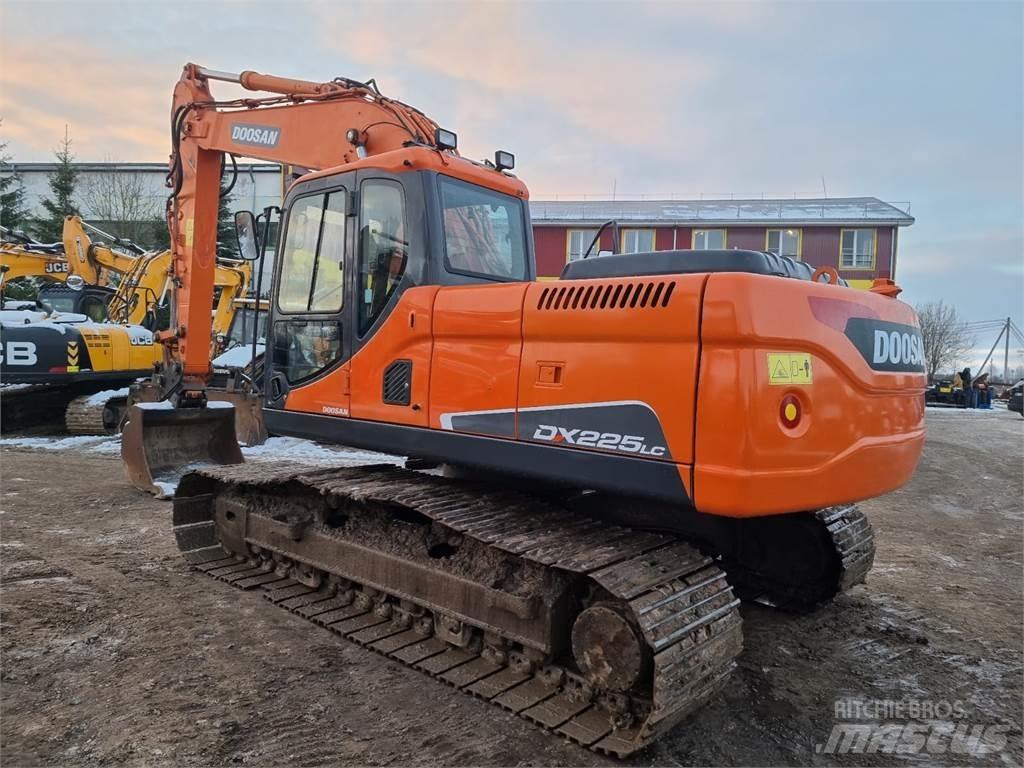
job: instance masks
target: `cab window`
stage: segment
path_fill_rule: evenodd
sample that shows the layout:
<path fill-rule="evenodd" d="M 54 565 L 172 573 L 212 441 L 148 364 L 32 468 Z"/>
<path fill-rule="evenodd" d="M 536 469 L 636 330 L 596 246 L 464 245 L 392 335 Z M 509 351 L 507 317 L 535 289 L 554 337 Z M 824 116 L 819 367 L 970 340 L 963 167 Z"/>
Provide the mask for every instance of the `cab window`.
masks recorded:
<path fill-rule="evenodd" d="M 360 334 L 366 332 L 380 315 L 404 274 L 408 258 L 409 244 L 407 239 L 403 191 L 399 184 L 382 180 L 366 180 L 361 186 L 361 201 L 359 243 L 359 274 L 358 293 Z"/>
<path fill-rule="evenodd" d="M 335 313 L 343 306 L 343 274 L 344 270 L 346 190 L 337 190 L 326 194 L 300 198 L 294 202 L 289 213 L 286 237 L 282 257 L 278 306 L 282 312 Z"/>
<path fill-rule="evenodd" d="M 82 299 L 80 310 L 90 321 L 99 323 L 104 322 L 108 319 L 106 303 L 102 299 L 92 296 L 87 296 Z"/>
<path fill-rule="evenodd" d="M 440 186 L 444 225 L 446 266 L 447 271 L 500 280 L 524 280 L 527 273 L 522 201 L 517 198 L 446 177 L 440 177 Z"/>
<path fill-rule="evenodd" d="M 284 374 L 289 383 L 294 384 L 310 378 L 332 366 L 340 359 L 342 350 L 341 326 L 337 320 L 294 319 L 274 323 L 273 353 L 274 369 Z"/>

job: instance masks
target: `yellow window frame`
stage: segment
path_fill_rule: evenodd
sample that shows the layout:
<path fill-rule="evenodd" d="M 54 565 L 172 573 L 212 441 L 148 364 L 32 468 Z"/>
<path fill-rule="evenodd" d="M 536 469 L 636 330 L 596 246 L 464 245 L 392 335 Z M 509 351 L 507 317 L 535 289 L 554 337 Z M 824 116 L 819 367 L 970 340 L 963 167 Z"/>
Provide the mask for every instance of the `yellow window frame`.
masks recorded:
<path fill-rule="evenodd" d="M 878 231 L 877 228 L 867 227 L 855 227 L 840 229 L 838 261 L 838 269 L 845 271 L 875 271 L 877 266 Z M 843 266 L 842 262 L 843 250 L 843 241 L 845 232 L 856 232 L 858 231 L 870 231 L 873 233 L 872 242 L 872 258 L 871 265 L 867 267 L 849 266 Z M 854 246 L 854 261 L 856 261 L 856 246 Z"/>
<path fill-rule="evenodd" d="M 621 230 L 620 235 L 620 245 L 619 249 L 620 253 L 626 253 L 625 248 L 625 241 L 628 233 L 637 232 L 651 232 L 651 251 L 657 251 L 656 240 L 656 228 L 631 228 Z"/>
<path fill-rule="evenodd" d="M 780 248 L 781 250 L 782 233 L 788 230 L 794 231 L 796 233 L 797 241 L 797 252 L 795 258 L 798 260 L 802 261 L 802 228 L 772 228 L 766 229 L 765 242 L 765 251 L 769 251 L 769 237 L 771 232 L 779 232 Z"/>
<path fill-rule="evenodd" d="M 728 228 L 712 228 L 710 229 L 693 229 L 691 233 L 691 250 L 696 250 L 696 238 L 698 233 L 721 232 L 723 236 L 723 249 L 728 247 Z"/>
<path fill-rule="evenodd" d="M 566 230 L 565 259 L 565 264 L 570 262 L 572 234 L 576 232 L 585 233 L 593 233 L 586 244 L 589 245 L 599 231 L 599 228 L 575 228 Z M 600 241 L 595 245 L 595 249 L 591 255 L 597 255 L 600 251 Z"/>

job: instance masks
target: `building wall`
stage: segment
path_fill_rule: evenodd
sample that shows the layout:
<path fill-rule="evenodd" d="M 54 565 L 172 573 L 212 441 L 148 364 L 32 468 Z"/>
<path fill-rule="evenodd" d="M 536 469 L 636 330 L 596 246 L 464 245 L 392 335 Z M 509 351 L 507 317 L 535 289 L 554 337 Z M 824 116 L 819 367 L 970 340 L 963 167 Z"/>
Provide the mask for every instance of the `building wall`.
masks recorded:
<path fill-rule="evenodd" d="M 154 218 L 163 219 L 164 207 L 169 192 L 165 185 L 166 168 L 156 167 L 139 170 L 80 170 L 74 199 L 85 219 L 96 218 L 92 203 L 102 197 L 104 188 L 113 174 L 132 177 L 143 191 L 143 200 L 154 213 Z M 233 211 L 250 210 L 257 212 L 270 205 L 281 205 L 281 176 L 278 168 L 253 170 L 246 164 L 239 164 L 239 175 L 230 196 L 229 208 Z M 26 192 L 26 206 L 32 216 L 40 216 L 44 213 L 41 202 L 50 195 L 48 170 L 20 167 L 14 164 Z"/>
<path fill-rule="evenodd" d="M 534 224 L 534 234 L 538 277 L 557 277 L 565 265 L 567 249 L 566 242 L 568 227 L 540 225 Z M 830 266 L 839 268 L 841 227 L 813 227 L 803 226 L 802 231 L 802 260 L 815 267 Z M 876 277 L 891 277 L 893 226 L 875 226 L 876 238 L 876 260 L 874 270 L 840 270 L 841 276 L 863 288 Z M 767 227 L 745 226 L 741 227 L 727 227 L 726 242 L 728 248 L 765 250 Z M 691 248 L 693 228 L 688 226 L 674 227 L 656 227 L 655 250 L 671 250 L 675 241 L 676 248 L 685 250 Z M 602 235 L 601 250 L 613 250 L 611 228 Z M 852 228 L 865 225 L 850 224 Z"/>

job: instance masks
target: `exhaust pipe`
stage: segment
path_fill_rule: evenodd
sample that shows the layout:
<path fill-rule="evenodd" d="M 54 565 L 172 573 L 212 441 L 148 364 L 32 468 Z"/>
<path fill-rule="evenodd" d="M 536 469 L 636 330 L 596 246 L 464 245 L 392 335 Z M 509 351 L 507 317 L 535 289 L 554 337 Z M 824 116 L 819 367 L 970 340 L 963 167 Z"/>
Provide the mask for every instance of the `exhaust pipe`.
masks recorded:
<path fill-rule="evenodd" d="M 121 443 L 121 454 L 129 481 L 137 488 L 164 498 L 173 496 L 173 489 L 183 474 L 202 465 L 223 465 L 240 464 L 244 461 L 235 432 L 235 407 L 232 403 L 212 402 L 201 408 L 175 408 L 167 401 L 152 403 L 138 403 L 129 407 Z"/>

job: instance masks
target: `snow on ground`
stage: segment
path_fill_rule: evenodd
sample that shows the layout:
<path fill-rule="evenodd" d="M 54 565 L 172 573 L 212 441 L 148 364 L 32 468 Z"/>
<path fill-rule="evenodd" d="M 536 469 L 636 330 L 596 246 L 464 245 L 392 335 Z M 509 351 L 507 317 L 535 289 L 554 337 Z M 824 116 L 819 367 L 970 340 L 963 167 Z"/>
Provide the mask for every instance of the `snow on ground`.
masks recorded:
<path fill-rule="evenodd" d="M 264 444 L 256 446 L 242 446 L 242 453 L 246 460 L 258 464 L 276 464 L 284 461 L 307 464 L 313 467 L 343 467 L 387 463 L 401 465 L 404 461 L 403 457 L 336 446 L 321 445 L 309 440 L 287 437 L 271 437 Z M 46 437 L 12 437 L 0 438 L 0 448 L 8 447 L 50 451 L 73 451 L 104 455 L 120 455 L 120 436 L 50 436 Z M 153 481 L 161 491 L 160 498 L 172 498 L 181 477 L 189 471 L 201 468 L 201 465 L 191 465 L 181 468 L 171 476 L 161 476 Z"/>
<path fill-rule="evenodd" d="M 363 451 L 337 446 L 326 446 L 304 439 L 288 437 L 271 437 L 263 445 L 241 448 L 246 460 L 257 462 L 292 460 L 323 466 L 356 466 L 364 464 L 386 463 L 399 464 L 405 462 L 402 457 L 369 451 Z"/>
<path fill-rule="evenodd" d="M 7 447 L 26 448 L 51 451 L 63 451 L 76 450 L 84 452 L 108 455 L 120 453 L 120 436 L 104 436 L 80 435 L 78 436 L 23 437 L 12 437 L 0 438 L 0 448 Z"/>
<path fill-rule="evenodd" d="M 98 406 L 104 404 L 108 399 L 123 397 L 127 397 L 129 393 L 129 388 L 126 387 L 113 390 L 106 390 L 90 395 L 87 401 L 88 405 L 93 406 Z"/>
<path fill-rule="evenodd" d="M 928 416 L 947 415 L 971 416 L 980 417 L 1005 414 L 1008 410 L 1005 403 L 994 401 L 992 407 L 988 409 L 979 408 L 975 409 L 952 407 L 930 406 L 926 406 L 926 413 Z"/>

